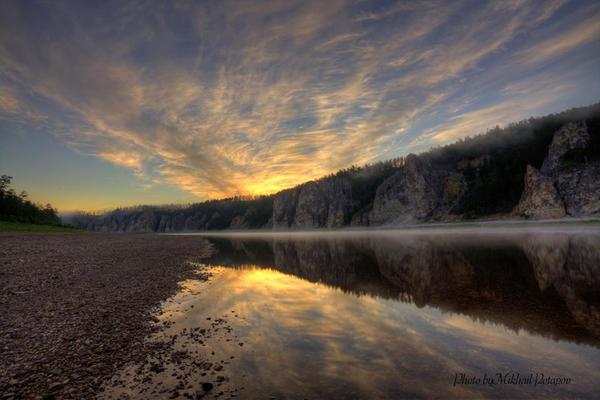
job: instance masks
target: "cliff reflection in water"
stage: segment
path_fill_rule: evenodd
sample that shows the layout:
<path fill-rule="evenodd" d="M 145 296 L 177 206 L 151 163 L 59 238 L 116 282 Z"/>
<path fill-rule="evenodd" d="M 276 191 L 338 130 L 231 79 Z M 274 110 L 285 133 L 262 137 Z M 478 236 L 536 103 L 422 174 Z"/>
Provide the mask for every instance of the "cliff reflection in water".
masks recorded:
<path fill-rule="evenodd" d="M 209 264 L 240 268 L 248 266 L 270 268 L 305 279 L 341 289 L 346 292 L 414 303 L 417 307 L 430 306 L 445 311 L 465 315 L 474 320 L 498 323 L 516 331 L 523 329 L 534 334 L 555 339 L 600 346 L 600 237 L 596 234 L 552 234 L 548 233 L 497 235 L 464 234 L 454 235 L 381 233 L 377 235 L 326 235 L 314 236 L 274 235 L 259 237 L 210 238 L 217 249 Z"/>

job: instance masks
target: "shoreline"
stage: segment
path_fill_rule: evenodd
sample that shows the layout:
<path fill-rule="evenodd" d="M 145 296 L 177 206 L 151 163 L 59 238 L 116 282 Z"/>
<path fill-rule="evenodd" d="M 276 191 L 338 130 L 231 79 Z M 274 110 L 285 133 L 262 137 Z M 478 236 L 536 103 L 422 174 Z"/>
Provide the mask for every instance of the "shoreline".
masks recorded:
<path fill-rule="evenodd" d="M 211 248 L 207 241 L 199 237 L 177 238 L 154 235 L 135 235 L 52 233 L 12 233 L 0 233 L 0 324 L 2 328 L 0 335 L 0 399 L 33 398 L 87 398 L 97 396 L 116 370 L 130 362 L 144 359 L 147 355 L 165 350 L 148 344 L 145 339 L 159 328 L 154 323 L 156 311 L 162 302 L 180 290 L 180 282 L 186 279 L 206 279 L 196 275 L 197 267 L 188 261 L 200 260 L 210 255 Z"/>
<path fill-rule="evenodd" d="M 221 253 L 218 243 L 211 244 L 200 235 L 87 233 L 79 235 L 68 233 L 0 233 L 0 400 L 27 398 L 37 399 L 114 398 L 167 398 L 235 397 L 248 389 L 244 371 L 237 360 L 243 355 L 240 351 L 256 351 L 255 343 L 236 326 L 240 306 L 224 302 L 225 307 L 211 309 L 223 293 L 215 290 L 211 255 Z M 428 247 L 411 247 L 410 234 L 426 242 L 432 238 L 415 236 L 451 232 L 469 237 L 476 229 L 404 230 L 413 260 L 422 259 L 419 255 L 432 253 Z M 352 235 L 375 234 L 377 239 L 396 234 L 394 230 L 366 231 L 287 232 L 323 240 L 329 235 L 337 235 L 344 240 L 352 240 Z M 585 234 L 600 234 L 595 224 L 572 224 L 576 228 L 585 226 Z M 288 254 L 308 255 L 312 249 L 303 246 L 301 251 L 288 247 Z M 291 274 L 309 282 L 323 283 L 322 278 L 311 280 L 311 275 Z M 341 260 L 316 251 L 316 260 Z M 487 227 L 487 231 L 502 234 L 508 230 Z M 227 233 L 208 232 L 205 236 L 232 236 Z M 558 249 L 555 242 L 549 243 L 562 254 L 580 254 Z M 361 265 L 366 259 L 348 256 Z M 342 254 L 325 245 L 329 254 Z M 541 231 L 547 233 L 568 232 L 561 226 L 559 231 Z M 306 245 L 303 237 L 290 238 Z M 269 231 L 269 236 L 283 234 Z M 314 266 L 309 259 L 303 262 Z M 526 235 L 532 231 L 518 231 Z"/>
<path fill-rule="evenodd" d="M 154 232 L 154 234 L 165 236 L 193 236 L 208 237 L 231 236 L 272 236 L 291 235 L 291 236 L 308 234 L 320 236 L 335 235 L 380 234 L 396 233 L 400 234 L 455 233 L 460 234 L 479 233 L 501 233 L 505 232 L 516 233 L 559 233 L 563 232 L 574 233 L 578 232 L 587 233 L 600 233 L 600 219 L 583 218 L 579 219 L 539 220 L 520 221 L 516 220 L 505 220 L 441 223 L 425 223 L 405 225 L 395 225 L 333 229 L 320 228 L 312 229 L 305 229 L 231 230 L 188 231 L 176 232 Z"/>

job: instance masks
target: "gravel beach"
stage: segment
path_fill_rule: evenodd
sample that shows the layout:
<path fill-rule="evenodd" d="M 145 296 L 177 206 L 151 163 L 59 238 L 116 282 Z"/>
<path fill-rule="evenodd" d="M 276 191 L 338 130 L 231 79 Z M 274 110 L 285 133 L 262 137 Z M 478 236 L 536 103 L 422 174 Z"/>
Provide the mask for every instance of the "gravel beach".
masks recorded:
<path fill-rule="evenodd" d="M 71 234 L 0 233 L 0 399 L 23 398 L 93 398 L 97 396 L 103 384 L 120 368 L 127 363 L 144 359 L 155 350 L 144 339 L 156 329 L 153 314 L 162 301 L 177 292 L 180 280 L 197 277 L 194 266 L 187 261 L 199 261 L 210 254 L 210 245 L 202 238 L 190 236 L 176 236 L 75 233 Z"/>

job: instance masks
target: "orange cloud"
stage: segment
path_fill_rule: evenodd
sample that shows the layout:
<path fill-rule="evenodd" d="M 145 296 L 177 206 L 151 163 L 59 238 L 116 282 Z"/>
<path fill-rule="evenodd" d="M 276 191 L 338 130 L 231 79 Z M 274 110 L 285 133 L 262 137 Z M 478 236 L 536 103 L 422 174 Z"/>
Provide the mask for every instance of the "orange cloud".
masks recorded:
<path fill-rule="evenodd" d="M 407 147 L 398 145 L 398 140 L 411 135 L 414 123 L 447 106 L 446 102 L 460 94 L 463 83 L 478 73 L 505 87 L 499 65 L 482 71 L 482 62 L 509 52 L 510 68 L 519 71 L 598 37 L 598 28 L 587 21 L 560 35 L 553 33 L 543 37 L 539 49 L 527 62 L 513 56 L 519 52 L 508 49 L 520 32 L 539 27 L 565 3 L 561 0 L 534 4 L 515 2 L 492 2 L 473 7 L 464 2 L 404 4 L 379 10 L 364 10 L 350 2 L 263 2 L 209 7 L 183 4 L 168 12 L 136 5 L 115 12 L 115 29 L 107 33 L 105 26 L 81 23 L 80 16 L 61 6 L 53 9 L 56 18 L 47 20 L 46 30 L 57 34 L 41 35 L 27 28 L 27 20 L 14 3 L 6 6 L 4 13 L 13 17 L 0 20 L 0 78 L 42 102 L 23 100 L 18 92 L 0 91 L 0 110 L 35 124 L 34 115 L 42 115 L 57 137 L 79 151 L 132 170 L 141 180 L 174 184 L 202 199 L 236 195 L 274 192 L 332 172 L 340 168 L 404 154 L 414 146 L 436 145 L 521 116 L 524 103 L 528 113 L 546 105 L 548 97 L 531 103 L 526 96 L 510 105 L 502 101 L 503 92 L 491 106 L 454 116 L 447 124 L 436 124 Z M 565 94 L 566 90 L 537 91 L 553 98 Z M 180 25 L 189 30 L 183 38 L 175 27 Z"/>

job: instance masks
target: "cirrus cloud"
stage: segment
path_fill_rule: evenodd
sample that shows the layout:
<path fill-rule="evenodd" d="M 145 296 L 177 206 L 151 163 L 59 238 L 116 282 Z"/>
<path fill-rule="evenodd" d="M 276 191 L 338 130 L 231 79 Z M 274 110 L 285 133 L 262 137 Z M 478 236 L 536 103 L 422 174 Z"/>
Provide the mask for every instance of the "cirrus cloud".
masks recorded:
<path fill-rule="evenodd" d="M 79 152 L 131 169 L 143 184 L 165 182 L 179 186 L 203 199 L 242 194 L 271 193 L 349 166 L 403 154 L 416 142 L 422 148 L 479 131 L 496 121 L 523 117 L 517 105 L 543 94 L 546 98 L 529 104 L 527 112 L 536 113 L 579 90 L 578 84 L 566 81 L 558 88 L 543 88 L 535 82 L 562 75 L 572 65 L 556 59 L 598 40 L 598 30 L 590 24 L 599 16 L 599 5 L 589 2 L 558 1 L 460 2 L 399 2 L 383 8 L 345 1 L 320 2 L 290 1 L 229 3 L 103 3 L 55 2 L 49 3 L 5 2 L 0 13 L 0 82 L 4 83 L 0 101 L 0 116 L 31 124 L 46 123 L 54 135 Z M 590 68 L 598 64 L 597 47 L 580 63 Z M 533 90 L 525 96 L 505 89 L 516 82 Z M 540 72 L 539 66 L 553 60 L 557 64 Z M 467 88 L 477 83 L 480 91 Z"/>

